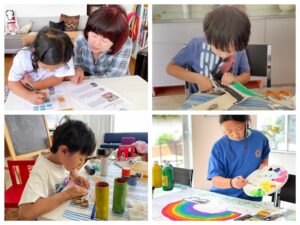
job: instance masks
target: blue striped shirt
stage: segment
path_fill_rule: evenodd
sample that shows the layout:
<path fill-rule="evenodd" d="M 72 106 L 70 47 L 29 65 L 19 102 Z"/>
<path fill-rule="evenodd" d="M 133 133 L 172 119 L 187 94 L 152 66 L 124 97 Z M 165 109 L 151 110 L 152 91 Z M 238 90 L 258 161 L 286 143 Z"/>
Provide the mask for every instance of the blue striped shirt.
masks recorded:
<path fill-rule="evenodd" d="M 174 63 L 185 68 L 190 67 L 193 71 L 205 76 L 210 77 L 213 70 L 219 61 L 220 57 L 213 53 L 211 47 L 207 42 L 207 40 L 203 37 L 199 38 L 194 38 L 183 48 L 172 59 Z M 245 50 L 234 53 L 235 59 L 232 72 L 233 75 L 239 75 L 242 73 L 251 71 L 250 69 L 247 57 Z M 222 63 L 218 66 L 222 67 Z"/>
<path fill-rule="evenodd" d="M 74 64 L 75 68 L 79 67 L 83 69 L 87 73 L 94 75 L 100 76 L 101 78 L 108 77 L 118 77 L 128 75 L 128 67 L 131 55 L 132 46 L 132 42 L 129 37 L 122 47 L 116 54 L 112 55 L 104 53 L 99 56 L 97 60 L 94 61 L 93 54 L 89 47 L 88 43 L 82 32 L 76 39 L 75 44 L 75 51 Z"/>

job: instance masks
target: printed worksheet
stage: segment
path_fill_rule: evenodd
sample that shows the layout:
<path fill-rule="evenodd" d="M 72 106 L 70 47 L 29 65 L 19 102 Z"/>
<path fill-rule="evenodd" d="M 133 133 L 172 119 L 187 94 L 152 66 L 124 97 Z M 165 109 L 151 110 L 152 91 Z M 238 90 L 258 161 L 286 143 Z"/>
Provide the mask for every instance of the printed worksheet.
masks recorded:
<path fill-rule="evenodd" d="M 89 110 L 127 110 L 130 103 L 130 101 L 123 97 L 119 94 L 104 86 L 92 80 L 84 80 L 83 83 L 73 87 L 69 91 L 69 95 L 80 104 L 82 108 Z"/>

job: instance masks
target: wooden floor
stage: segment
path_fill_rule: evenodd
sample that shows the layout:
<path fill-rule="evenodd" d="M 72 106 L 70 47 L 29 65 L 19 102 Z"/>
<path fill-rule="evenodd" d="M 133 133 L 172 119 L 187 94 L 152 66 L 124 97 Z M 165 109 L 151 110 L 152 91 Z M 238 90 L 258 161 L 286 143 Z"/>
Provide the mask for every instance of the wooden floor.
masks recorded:
<path fill-rule="evenodd" d="M 171 86 L 169 87 L 164 87 L 154 88 L 155 96 L 157 97 L 162 96 L 179 95 L 183 95 L 185 94 L 185 90 L 184 86 Z"/>

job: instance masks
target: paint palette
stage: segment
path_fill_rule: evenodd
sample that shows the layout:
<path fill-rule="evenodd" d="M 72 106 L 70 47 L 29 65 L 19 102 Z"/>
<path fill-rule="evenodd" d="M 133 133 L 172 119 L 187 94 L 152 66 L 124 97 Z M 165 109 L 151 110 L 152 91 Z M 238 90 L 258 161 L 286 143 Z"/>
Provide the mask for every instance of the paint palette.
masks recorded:
<path fill-rule="evenodd" d="M 257 170 L 252 173 L 247 177 L 248 183 L 249 184 L 245 185 L 243 189 L 246 194 L 253 197 L 261 197 L 266 196 L 275 192 L 278 190 L 287 182 L 288 178 L 288 171 L 284 168 L 279 166 L 273 165 L 271 166 L 267 166 L 260 170 Z"/>

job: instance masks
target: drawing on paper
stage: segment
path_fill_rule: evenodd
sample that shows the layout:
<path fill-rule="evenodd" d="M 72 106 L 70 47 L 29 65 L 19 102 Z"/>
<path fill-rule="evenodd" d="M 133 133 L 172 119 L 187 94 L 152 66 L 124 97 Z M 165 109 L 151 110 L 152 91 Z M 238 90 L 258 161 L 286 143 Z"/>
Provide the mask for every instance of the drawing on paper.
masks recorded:
<path fill-rule="evenodd" d="M 185 199 L 182 199 L 182 200 L 171 203 L 167 205 L 162 209 L 162 213 L 163 215 L 171 220 L 178 221 L 197 221 L 195 220 L 202 221 L 223 221 L 233 219 L 238 217 L 242 214 L 239 213 L 220 208 L 211 205 L 211 206 L 207 207 L 207 205 L 203 204 L 193 201 Z"/>

